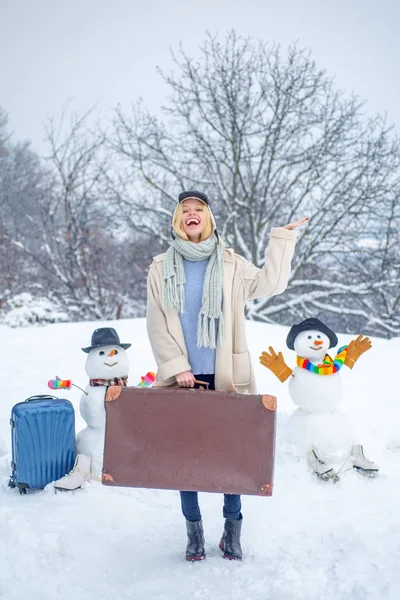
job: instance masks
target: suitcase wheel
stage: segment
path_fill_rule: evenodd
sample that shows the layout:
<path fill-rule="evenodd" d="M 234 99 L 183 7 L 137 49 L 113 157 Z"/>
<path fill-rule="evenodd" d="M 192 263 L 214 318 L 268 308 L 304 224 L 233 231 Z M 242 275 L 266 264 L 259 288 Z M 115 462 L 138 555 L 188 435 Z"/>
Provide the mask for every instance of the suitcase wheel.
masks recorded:
<path fill-rule="evenodd" d="M 20 495 L 25 495 L 26 493 L 26 489 L 30 487 L 28 484 L 22 483 L 17 483 L 16 486 L 18 487 Z"/>
<path fill-rule="evenodd" d="M 16 486 L 16 485 L 11 477 L 8 484 L 8 487 L 13 488 L 17 487 Z"/>

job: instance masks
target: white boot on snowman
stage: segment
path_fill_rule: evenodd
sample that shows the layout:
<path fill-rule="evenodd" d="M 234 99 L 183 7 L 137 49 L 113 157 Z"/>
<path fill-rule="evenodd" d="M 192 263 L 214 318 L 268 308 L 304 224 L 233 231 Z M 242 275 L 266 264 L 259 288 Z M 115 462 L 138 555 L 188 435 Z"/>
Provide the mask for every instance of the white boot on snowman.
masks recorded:
<path fill-rule="evenodd" d="M 353 447 L 351 453 L 350 458 L 353 464 L 353 468 L 364 474 L 371 476 L 377 475 L 379 471 L 378 465 L 365 457 L 362 445 L 358 444 Z"/>
<path fill-rule="evenodd" d="M 327 462 L 320 457 L 317 453 L 315 448 L 311 448 L 307 454 L 307 459 L 310 466 L 313 472 L 319 477 L 324 480 L 334 479 L 338 480 L 338 476 L 332 465 Z"/>
<path fill-rule="evenodd" d="M 59 490 L 70 491 L 80 488 L 85 481 L 90 481 L 91 477 L 90 470 L 91 459 L 87 456 L 78 453 L 73 469 L 69 473 L 54 483 L 54 487 Z"/>

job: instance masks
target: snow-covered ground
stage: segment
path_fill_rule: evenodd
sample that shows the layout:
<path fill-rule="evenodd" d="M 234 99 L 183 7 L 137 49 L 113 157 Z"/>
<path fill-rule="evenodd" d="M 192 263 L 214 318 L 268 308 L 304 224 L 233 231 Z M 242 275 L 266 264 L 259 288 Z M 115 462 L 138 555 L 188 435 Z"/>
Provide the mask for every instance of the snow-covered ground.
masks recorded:
<path fill-rule="evenodd" d="M 7 487 L 10 460 L 9 417 L 13 405 L 31 395 L 48 392 L 47 381 L 56 375 L 71 379 L 82 387 L 87 384 L 84 366 L 86 355 L 79 349 L 89 343 L 92 331 L 100 323 L 75 323 L 18 329 L 0 328 L 0 437 L 7 443 L 8 455 L 0 459 L 0 596 L 6 599 L 75 600 L 109 599 L 162 600 L 188 599 L 288 600 L 398 600 L 400 596 L 400 403 L 397 365 L 400 355 L 400 340 L 373 340 L 373 349 L 362 357 L 352 372 L 345 373 L 343 411 L 356 420 L 366 452 L 381 468 L 379 478 L 372 480 L 352 472 L 343 472 L 337 485 L 317 481 L 308 471 L 306 465 L 289 454 L 280 436 L 283 424 L 294 407 L 288 395 L 287 384 L 280 384 L 271 373 L 258 364 L 259 353 L 270 345 L 283 350 L 288 364 L 294 366 L 295 355 L 285 347 L 286 328 L 248 322 L 248 335 L 260 392 L 278 395 L 278 439 L 274 494 L 272 498 L 243 497 L 243 528 L 242 543 L 245 557 L 242 563 L 224 562 L 217 547 L 222 529 L 222 499 L 219 495 L 200 494 L 206 538 L 207 561 L 190 565 L 183 560 L 186 539 L 178 492 L 104 487 L 98 481 L 87 484 L 84 489 L 69 493 L 56 493 L 51 484 L 44 490 L 22 496 Z M 145 330 L 144 320 L 125 320 L 112 323 L 123 342 L 133 342 L 129 352 L 131 364 L 130 385 L 138 384 L 141 376 L 155 367 Z M 77 430 L 85 425 L 78 412 L 80 392 L 75 389 L 65 394 L 75 405 Z M 347 343 L 351 336 L 339 336 L 339 344 Z"/>

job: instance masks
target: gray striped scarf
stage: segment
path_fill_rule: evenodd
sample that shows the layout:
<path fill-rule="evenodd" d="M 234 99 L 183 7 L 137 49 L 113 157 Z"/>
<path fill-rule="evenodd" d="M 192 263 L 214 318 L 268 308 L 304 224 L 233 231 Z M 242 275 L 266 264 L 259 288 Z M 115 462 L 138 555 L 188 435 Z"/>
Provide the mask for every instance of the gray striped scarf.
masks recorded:
<path fill-rule="evenodd" d="M 197 334 L 197 346 L 215 348 L 217 338 L 218 345 L 223 345 L 224 328 L 222 310 L 223 264 L 223 248 L 216 236 L 212 235 L 207 240 L 197 243 L 186 241 L 177 236 L 166 253 L 164 267 L 163 306 L 165 310 L 173 310 L 182 314 L 185 309 L 185 300 L 184 287 L 186 282 L 184 269 L 183 258 L 192 261 L 200 261 L 209 258 L 204 281 L 201 308 L 198 315 Z M 218 337 L 216 333 L 216 325 L 218 325 Z"/>

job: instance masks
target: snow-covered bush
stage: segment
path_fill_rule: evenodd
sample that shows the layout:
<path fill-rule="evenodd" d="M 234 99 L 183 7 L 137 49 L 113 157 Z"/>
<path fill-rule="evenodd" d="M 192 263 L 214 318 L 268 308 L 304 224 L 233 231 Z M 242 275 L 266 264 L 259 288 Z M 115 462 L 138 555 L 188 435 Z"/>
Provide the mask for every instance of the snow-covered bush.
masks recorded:
<path fill-rule="evenodd" d="M 17 295 L 7 300 L 0 314 L 0 322 L 11 327 L 20 327 L 38 324 L 38 325 L 59 322 L 66 322 L 69 320 L 68 315 L 56 300 L 44 297 L 33 297 L 28 291 Z"/>

